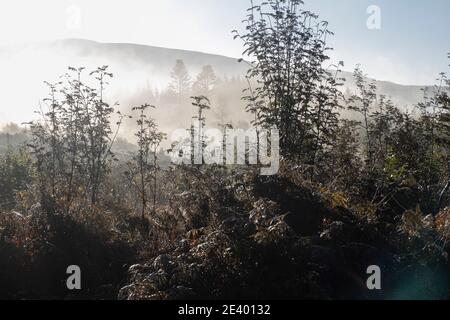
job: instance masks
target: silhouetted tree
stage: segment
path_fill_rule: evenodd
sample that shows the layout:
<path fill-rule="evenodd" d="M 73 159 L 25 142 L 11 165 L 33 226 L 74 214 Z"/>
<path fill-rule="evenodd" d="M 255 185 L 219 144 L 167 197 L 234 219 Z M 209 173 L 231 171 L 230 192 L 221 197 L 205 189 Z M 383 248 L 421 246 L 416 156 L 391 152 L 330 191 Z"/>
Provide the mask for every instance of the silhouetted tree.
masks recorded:
<path fill-rule="evenodd" d="M 141 202 L 141 215 L 142 221 L 144 221 L 148 205 L 149 189 L 150 189 L 153 196 L 152 198 L 153 212 L 156 210 L 157 186 L 157 172 L 158 168 L 157 159 L 157 152 L 159 147 L 165 136 L 163 133 L 158 131 L 157 125 L 153 118 L 147 116 L 146 111 L 150 108 L 155 108 L 157 107 L 147 104 L 141 105 L 143 106 L 133 108 L 133 111 L 139 111 L 138 118 L 136 121 L 138 129 L 135 135 L 137 138 L 138 151 L 133 157 L 133 162 L 130 166 L 130 172 L 133 183 L 140 194 Z"/>
<path fill-rule="evenodd" d="M 49 97 L 44 100 L 47 111 L 41 107 L 39 113 L 40 119 L 30 123 L 31 138 L 28 144 L 34 157 L 39 178 L 42 204 L 49 212 L 53 212 L 57 201 L 65 200 L 64 208 L 68 211 L 74 195 L 80 193 L 93 204 L 97 202 L 102 183 L 106 175 L 108 168 L 107 163 L 115 157 L 111 150 L 124 116 L 118 112 L 118 119 L 114 132 L 110 122 L 113 116 L 114 108 L 104 101 L 103 94 L 108 81 L 113 75 L 107 71 L 107 66 L 102 66 L 89 74 L 98 82 L 98 88 L 89 87 L 80 80 L 84 68 L 69 68 L 70 73 L 65 75 L 66 81 L 48 85 L 50 90 Z"/>
<path fill-rule="evenodd" d="M 243 35 L 235 31 L 236 37 L 243 40 L 245 49 L 244 54 L 255 60 L 250 65 L 247 78 L 256 80 L 257 85 L 253 90 L 250 100 L 252 109 L 257 118 L 254 124 L 263 127 L 277 127 L 280 131 L 280 147 L 285 156 L 291 156 L 309 161 L 315 157 L 316 152 L 315 148 L 320 147 L 316 140 L 330 128 L 321 120 L 330 118 L 335 106 L 322 94 L 328 90 L 334 91 L 335 81 L 326 81 L 331 77 L 322 65 L 328 60 L 326 43 L 327 37 L 331 33 L 327 28 L 327 22 L 317 20 L 318 16 L 309 11 L 302 10 L 301 6 L 303 2 L 299 0 L 270 0 L 257 5 L 252 1 L 245 20 L 246 30 Z"/>

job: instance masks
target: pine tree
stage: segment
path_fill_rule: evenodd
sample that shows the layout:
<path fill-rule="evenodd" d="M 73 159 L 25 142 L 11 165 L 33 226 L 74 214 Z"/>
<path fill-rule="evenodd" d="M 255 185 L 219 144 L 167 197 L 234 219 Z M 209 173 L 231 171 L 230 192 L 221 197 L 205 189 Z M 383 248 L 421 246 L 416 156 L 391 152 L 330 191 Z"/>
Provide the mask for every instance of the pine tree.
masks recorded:
<path fill-rule="evenodd" d="M 191 83 L 191 78 L 183 61 L 184 60 L 176 60 L 176 63 L 171 74 L 171 82 L 169 88 L 176 96 L 178 103 L 181 103 L 185 98 L 189 96 L 189 94 Z"/>
<path fill-rule="evenodd" d="M 202 69 L 201 73 L 197 76 L 195 83 L 194 81 L 193 89 L 196 95 L 201 95 L 205 96 L 210 97 L 212 91 L 215 87 L 217 80 L 217 78 L 213 69 L 211 65 L 207 65 L 202 68 Z"/>

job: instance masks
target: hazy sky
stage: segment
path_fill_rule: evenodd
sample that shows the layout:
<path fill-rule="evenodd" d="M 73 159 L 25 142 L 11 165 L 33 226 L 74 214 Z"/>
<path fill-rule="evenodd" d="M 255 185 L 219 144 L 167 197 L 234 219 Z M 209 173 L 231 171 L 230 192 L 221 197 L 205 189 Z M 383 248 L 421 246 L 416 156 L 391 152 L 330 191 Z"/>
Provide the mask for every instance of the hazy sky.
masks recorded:
<path fill-rule="evenodd" d="M 231 30 L 239 27 L 249 1 L 244 0 L 62 0 L 0 0 L 0 44 L 68 38 L 83 38 L 104 42 L 120 42 L 135 43 L 194 50 L 238 57 L 242 50 L 240 42 L 232 40 Z M 332 58 L 345 61 L 347 70 L 351 70 L 357 63 L 361 63 L 370 76 L 383 80 L 389 80 L 406 84 L 431 84 L 438 72 L 448 69 L 446 55 L 450 50 L 450 0 L 306 0 L 306 5 L 330 23 L 330 28 L 336 34 L 329 44 L 335 48 Z M 369 16 L 366 11 L 369 5 L 377 5 L 381 10 L 381 30 L 369 30 L 365 24 Z M 78 10 L 80 14 L 79 26 L 76 18 Z"/>

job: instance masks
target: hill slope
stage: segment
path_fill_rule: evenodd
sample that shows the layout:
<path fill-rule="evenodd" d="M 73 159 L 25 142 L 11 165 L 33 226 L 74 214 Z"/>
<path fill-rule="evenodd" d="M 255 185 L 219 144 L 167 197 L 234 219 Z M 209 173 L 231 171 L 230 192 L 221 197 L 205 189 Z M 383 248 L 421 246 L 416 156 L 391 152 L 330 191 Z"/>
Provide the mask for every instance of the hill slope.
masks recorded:
<path fill-rule="evenodd" d="M 132 44 L 120 44 L 102 43 L 78 39 L 62 40 L 6 47 L 0 47 L 0 67 L 3 71 L 0 75 L 0 86 L 5 89 L 2 94 L 2 104 L 0 108 L 0 123 L 15 122 L 19 123 L 30 120 L 38 106 L 38 102 L 46 95 L 47 91 L 43 81 L 57 82 L 59 76 L 64 73 L 68 66 L 84 66 L 88 68 L 94 68 L 101 65 L 109 65 L 116 78 L 111 83 L 110 98 L 125 103 L 129 101 L 138 92 L 150 87 L 161 89 L 165 88 L 170 80 L 170 73 L 177 59 L 183 59 L 193 79 L 204 65 L 211 64 L 219 77 L 237 77 L 245 75 L 247 67 L 246 63 L 240 63 L 234 58 L 197 52 Z M 400 106 L 413 105 L 422 99 L 421 86 L 405 86 L 389 82 L 378 82 L 379 92 L 389 97 Z M 353 92 L 354 86 L 351 73 L 343 72 L 342 77 L 347 79 L 346 88 Z M 235 106 L 231 113 L 242 107 Z"/>

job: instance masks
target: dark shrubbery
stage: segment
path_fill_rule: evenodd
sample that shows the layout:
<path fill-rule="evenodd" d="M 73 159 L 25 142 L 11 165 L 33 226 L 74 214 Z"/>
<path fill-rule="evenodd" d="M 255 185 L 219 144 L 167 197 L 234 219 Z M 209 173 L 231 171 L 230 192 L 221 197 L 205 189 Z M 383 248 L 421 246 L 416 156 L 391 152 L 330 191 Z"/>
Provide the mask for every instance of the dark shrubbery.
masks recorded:
<path fill-rule="evenodd" d="M 240 177 L 247 192 L 241 193 L 239 188 L 228 194 L 230 206 L 227 215 L 219 215 L 205 227 L 191 230 L 179 236 L 172 247 L 138 265 L 132 266 L 129 271 L 130 284 L 121 289 L 120 299 L 234 299 L 238 298 L 257 299 L 312 299 L 431 298 L 442 299 L 449 298 L 448 259 L 449 247 L 444 240 L 447 235 L 438 227 L 427 224 L 427 220 L 434 221 L 431 216 L 423 219 L 421 214 L 412 226 L 407 215 L 392 224 L 381 216 L 374 222 L 368 222 L 352 209 L 329 206 L 333 201 L 306 183 L 288 167 L 284 167 L 283 174 L 275 178 L 266 178 L 247 173 L 247 178 Z M 366 288 L 367 270 L 369 265 L 379 265 L 383 271 L 383 293 L 371 292 Z M 204 180 L 214 188 L 214 182 L 203 175 Z M 229 189 L 229 185 L 219 187 Z M 213 211 L 204 214 L 213 215 Z M 213 203 L 215 198 L 208 198 Z"/>
<path fill-rule="evenodd" d="M 135 247 L 118 234 L 108 230 L 108 222 L 92 220 L 85 222 L 66 215 L 52 214 L 46 214 L 37 207 L 27 217 L 12 213 L 3 215 L 0 219 L 0 259 L 2 266 L 0 274 L 2 285 L 0 292 L 0 298 L 5 299 L 42 299 L 85 298 L 114 299 L 117 293 L 127 267 L 135 258 Z M 69 265 L 79 265 L 82 271 L 82 290 L 71 293 L 67 290 L 66 283 L 67 276 L 66 270 Z"/>

